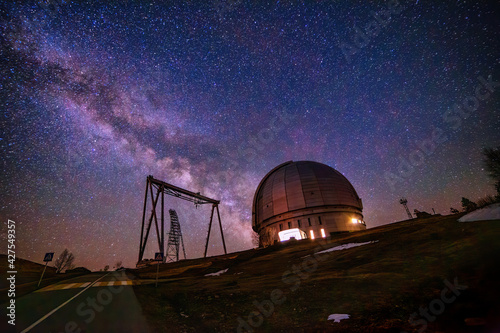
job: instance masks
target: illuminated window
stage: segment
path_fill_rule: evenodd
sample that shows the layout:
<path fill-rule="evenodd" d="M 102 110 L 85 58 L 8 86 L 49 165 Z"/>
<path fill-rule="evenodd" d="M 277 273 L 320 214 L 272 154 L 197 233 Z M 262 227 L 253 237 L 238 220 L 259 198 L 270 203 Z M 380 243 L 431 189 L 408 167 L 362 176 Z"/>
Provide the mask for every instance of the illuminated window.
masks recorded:
<path fill-rule="evenodd" d="M 318 216 L 319 225 L 322 225 L 322 221 L 320 216 Z"/>
<path fill-rule="evenodd" d="M 319 230 L 321 231 L 321 235 L 324 239 L 326 236 L 324 229 Z"/>
<path fill-rule="evenodd" d="M 280 231 L 284 230 L 283 229 L 283 224 L 280 224 L 279 227 Z"/>
<path fill-rule="evenodd" d="M 281 231 L 278 233 L 280 241 L 286 241 L 292 239 L 298 240 L 306 238 L 307 235 L 303 232 L 298 229 L 299 228 L 293 228 L 295 229 L 290 229 L 283 231 Z"/>
<path fill-rule="evenodd" d="M 312 230 L 310 230 L 310 233 L 311 239 L 315 239 L 314 235 L 314 231 Z"/>
<path fill-rule="evenodd" d="M 354 223 L 358 223 L 358 220 L 356 218 L 352 218 L 352 222 Z"/>

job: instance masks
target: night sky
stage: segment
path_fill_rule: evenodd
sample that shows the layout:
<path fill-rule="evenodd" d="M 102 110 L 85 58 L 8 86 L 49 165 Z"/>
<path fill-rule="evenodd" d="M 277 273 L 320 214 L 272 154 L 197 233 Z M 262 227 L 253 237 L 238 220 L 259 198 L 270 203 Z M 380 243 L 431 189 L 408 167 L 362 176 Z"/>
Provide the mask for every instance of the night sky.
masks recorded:
<path fill-rule="evenodd" d="M 372 227 L 408 218 L 398 198 L 407 196 L 409 208 L 448 214 L 450 207 L 459 208 L 462 195 L 473 200 L 494 192 L 494 187 L 482 165 L 482 148 L 500 146 L 499 10 L 497 1 L 446 1 L 446 5 L 430 1 L 393 2 L 339 1 L 297 2 L 195 1 L 167 4 L 110 1 L 84 4 L 56 1 L 4 1 L 0 10 L 1 42 L 1 189 L 2 253 L 6 253 L 6 219 L 17 221 L 17 256 L 41 263 L 44 252 L 68 249 L 76 255 L 75 265 L 98 269 L 121 260 L 131 268 L 137 260 L 146 175 L 219 199 L 228 252 L 252 248 L 251 205 L 255 189 L 263 176 L 272 168 L 288 160 L 313 160 L 333 166 L 348 178 L 363 200 L 366 225 Z M 178 212 L 188 257 L 202 257 L 211 207 L 195 207 L 190 203 L 167 196 L 166 209 L 173 208 Z M 214 227 L 209 256 L 223 253 L 218 230 Z M 145 257 L 152 257 L 156 247 L 152 237 Z"/>

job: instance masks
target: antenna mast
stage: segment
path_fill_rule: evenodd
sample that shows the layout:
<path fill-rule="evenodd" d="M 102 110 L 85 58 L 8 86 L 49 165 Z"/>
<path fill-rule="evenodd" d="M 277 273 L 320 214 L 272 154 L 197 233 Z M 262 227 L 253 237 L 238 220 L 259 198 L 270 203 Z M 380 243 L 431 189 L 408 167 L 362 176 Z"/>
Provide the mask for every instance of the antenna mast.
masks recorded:
<path fill-rule="evenodd" d="M 413 217 L 407 205 L 407 201 L 408 202 L 406 198 L 401 198 L 399 201 L 399 203 L 403 205 L 408 215 L 409 219 L 412 219 Z"/>

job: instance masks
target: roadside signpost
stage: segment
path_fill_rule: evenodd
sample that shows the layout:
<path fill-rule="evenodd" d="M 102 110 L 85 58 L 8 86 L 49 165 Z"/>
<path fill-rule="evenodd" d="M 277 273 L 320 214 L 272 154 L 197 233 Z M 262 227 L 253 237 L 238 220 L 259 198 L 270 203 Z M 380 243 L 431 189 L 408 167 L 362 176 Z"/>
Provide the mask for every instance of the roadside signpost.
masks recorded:
<path fill-rule="evenodd" d="M 43 261 L 46 262 L 45 266 L 40 279 L 38 283 L 37 288 L 39 287 L 46 269 L 48 262 L 52 261 L 53 260 L 54 252 L 49 252 L 45 254 Z"/>
<path fill-rule="evenodd" d="M 157 267 L 156 278 L 155 287 L 157 287 L 158 282 L 159 266 L 160 262 L 164 261 L 163 260 L 163 252 L 157 252 L 156 251 L 154 260 L 157 261 Z"/>

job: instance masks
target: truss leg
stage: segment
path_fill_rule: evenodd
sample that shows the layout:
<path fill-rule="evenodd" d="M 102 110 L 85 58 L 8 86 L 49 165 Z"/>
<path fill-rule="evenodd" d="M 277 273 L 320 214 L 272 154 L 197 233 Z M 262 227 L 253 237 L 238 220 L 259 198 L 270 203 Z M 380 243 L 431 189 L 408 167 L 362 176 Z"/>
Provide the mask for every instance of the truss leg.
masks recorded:
<path fill-rule="evenodd" d="M 152 213 L 154 217 L 155 225 L 156 229 L 157 239 L 160 252 L 161 250 L 161 246 L 160 235 L 159 230 L 157 217 L 156 212 L 156 205 L 153 205 L 153 209 Z M 153 197 L 153 188 L 152 183 L 150 183 L 150 187 L 151 197 Z M 160 192 L 160 188 L 158 188 L 157 191 L 157 200 L 158 200 Z"/>
<path fill-rule="evenodd" d="M 149 181 L 149 177 L 147 180 L 145 193 L 143 210 L 142 221 L 141 234 L 139 252 L 138 262 L 140 262 L 142 259 L 143 254 L 141 250 L 143 246 L 142 241 L 143 243 L 143 238 L 145 222 L 146 209 L 147 205 L 148 189 Z"/>
<path fill-rule="evenodd" d="M 164 230 L 164 189 L 163 184 L 160 188 L 161 192 L 161 242 L 160 251 L 164 254 L 165 247 L 164 236 L 165 235 Z M 163 264 L 166 260 L 166 258 L 164 255 L 163 258 Z"/>
<path fill-rule="evenodd" d="M 186 255 L 183 239 L 181 235 L 182 250 L 183 248 L 184 259 L 186 259 Z"/>
<path fill-rule="evenodd" d="M 142 259 L 145 249 L 148 237 L 150 230 L 152 224 L 153 216 L 158 200 L 159 196 L 159 192 L 158 192 L 156 197 L 153 201 L 153 211 L 149 219 L 149 221 L 145 236 L 143 243 L 143 247 L 140 250 L 140 255 L 141 259 Z"/>
<path fill-rule="evenodd" d="M 205 247 L 204 258 L 206 258 L 207 252 L 209 241 L 210 234 L 211 228 L 214 212 L 215 204 L 213 204 L 212 207 L 210 220 L 208 232 L 207 237 L 206 245 Z"/>
<path fill-rule="evenodd" d="M 176 261 L 179 261 L 179 244 L 177 244 L 176 247 Z"/>
<path fill-rule="evenodd" d="M 220 228 L 221 236 L 223 244 L 224 252 L 226 254 L 227 254 L 225 242 L 223 232 L 221 221 L 218 205 L 216 205 L 217 214 Z"/>

